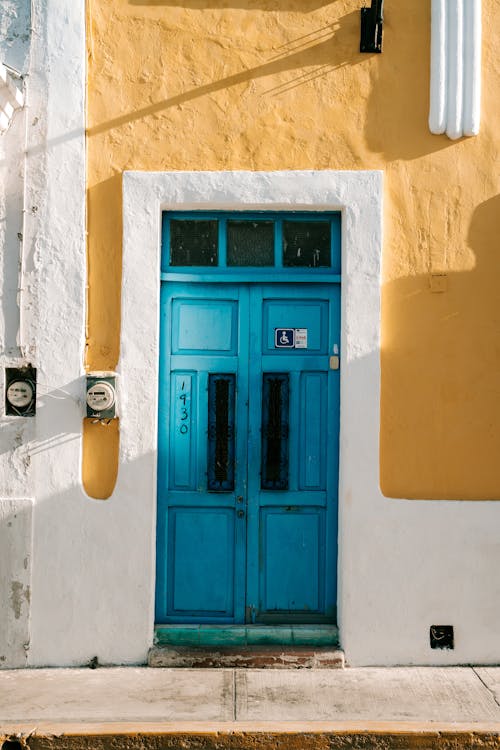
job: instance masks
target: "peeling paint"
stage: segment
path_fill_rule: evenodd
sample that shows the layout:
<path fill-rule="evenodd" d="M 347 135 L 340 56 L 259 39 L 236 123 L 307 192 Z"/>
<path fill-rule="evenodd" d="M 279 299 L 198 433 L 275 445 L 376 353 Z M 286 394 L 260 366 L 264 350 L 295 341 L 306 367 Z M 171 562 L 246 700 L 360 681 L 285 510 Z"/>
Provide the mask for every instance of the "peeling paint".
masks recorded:
<path fill-rule="evenodd" d="M 16 619 L 19 619 L 21 615 L 22 601 L 22 593 L 23 585 L 17 581 L 13 581 L 11 585 L 11 605 Z"/>

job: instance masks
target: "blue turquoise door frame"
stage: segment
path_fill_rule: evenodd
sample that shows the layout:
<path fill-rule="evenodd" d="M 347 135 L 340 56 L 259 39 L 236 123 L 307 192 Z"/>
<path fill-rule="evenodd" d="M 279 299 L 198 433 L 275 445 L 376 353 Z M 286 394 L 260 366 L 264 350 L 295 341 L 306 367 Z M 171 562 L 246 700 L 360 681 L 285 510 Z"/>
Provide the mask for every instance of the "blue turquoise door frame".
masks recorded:
<path fill-rule="evenodd" d="M 227 248 L 221 249 L 221 223 L 241 215 L 218 215 L 218 267 L 211 268 L 163 264 L 161 294 L 156 619 L 157 623 L 332 623 L 336 616 L 339 389 L 339 372 L 331 367 L 340 346 L 340 264 L 314 268 L 227 268 Z M 290 349 L 276 345 L 275 332 L 280 328 L 302 331 L 306 343 Z M 265 438 L 278 408 L 279 436 Z M 275 215 L 274 234 L 281 232 L 287 214 Z M 223 455 L 226 474 L 216 473 Z M 164 248 L 170 239 L 164 221 Z M 221 423 L 224 441 L 220 440 Z"/>

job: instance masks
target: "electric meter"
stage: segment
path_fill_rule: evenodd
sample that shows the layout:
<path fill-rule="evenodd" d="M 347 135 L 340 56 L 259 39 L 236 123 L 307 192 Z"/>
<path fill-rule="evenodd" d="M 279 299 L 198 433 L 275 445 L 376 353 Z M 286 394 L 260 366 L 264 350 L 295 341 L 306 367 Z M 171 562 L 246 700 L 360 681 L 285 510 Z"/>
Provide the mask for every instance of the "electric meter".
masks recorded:
<path fill-rule="evenodd" d="M 32 384 L 28 381 L 16 380 L 11 382 L 7 389 L 6 394 L 7 401 L 13 406 L 18 409 L 24 409 L 30 404 L 34 396 L 34 390 Z"/>
<path fill-rule="evenodd" d="M 86 395 L 87 417 L 101 419 L 113 419 L 116 415 L 116 388 L 115 390 L 116 376 L 114 373 L 90 373 L 87 377 Z"/>
<path fill-rule="evenodd" d="M 35 415 L 36 411 L 36 369 L 29 366 L 18 368 L 6 368 L 5 373 L 5 414 L 11 416 L 17 416 L 30 417 Z"/>

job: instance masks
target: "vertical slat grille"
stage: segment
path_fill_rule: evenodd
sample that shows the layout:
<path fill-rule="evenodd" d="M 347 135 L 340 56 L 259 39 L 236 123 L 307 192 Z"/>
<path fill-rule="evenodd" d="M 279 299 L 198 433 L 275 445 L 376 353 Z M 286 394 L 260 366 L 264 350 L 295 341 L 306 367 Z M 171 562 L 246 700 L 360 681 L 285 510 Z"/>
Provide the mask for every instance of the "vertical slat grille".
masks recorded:
<path fill-rule="evenodd" d="M 208 490 L 218 492 L 232 491 L 234 487 L 234 411 L 235 389 L 235 375 L 209 375 L 208 415 Z"/>
<path fill-rule="evenodd" d="M 268 373 L 263 375 L 262 431 L 262 451 L 261 484 L 262 489 L 283 490 L 288 489 L 288 476 L 289 472 L 288 459 L 289 415 L 289 379 L 287 374 Z"/>

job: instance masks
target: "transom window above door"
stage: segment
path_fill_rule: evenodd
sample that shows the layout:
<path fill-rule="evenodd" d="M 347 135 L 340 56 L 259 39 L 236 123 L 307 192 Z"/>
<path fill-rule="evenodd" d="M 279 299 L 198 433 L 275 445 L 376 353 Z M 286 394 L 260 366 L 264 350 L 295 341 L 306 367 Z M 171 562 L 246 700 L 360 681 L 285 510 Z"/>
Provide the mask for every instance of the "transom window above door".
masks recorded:
<path fill-rule="evenodd" d="M 220 272 L 223 268 L 239 274 L 250 269 L 257 274 L 275 269 L 285 269 L 291 274 L 307 271 L 316 274 L 341 275 L 341 212 L 330 213 L 316 212 L 202 212 L 166 212 L 162 213 L 162 273 Z"/>

